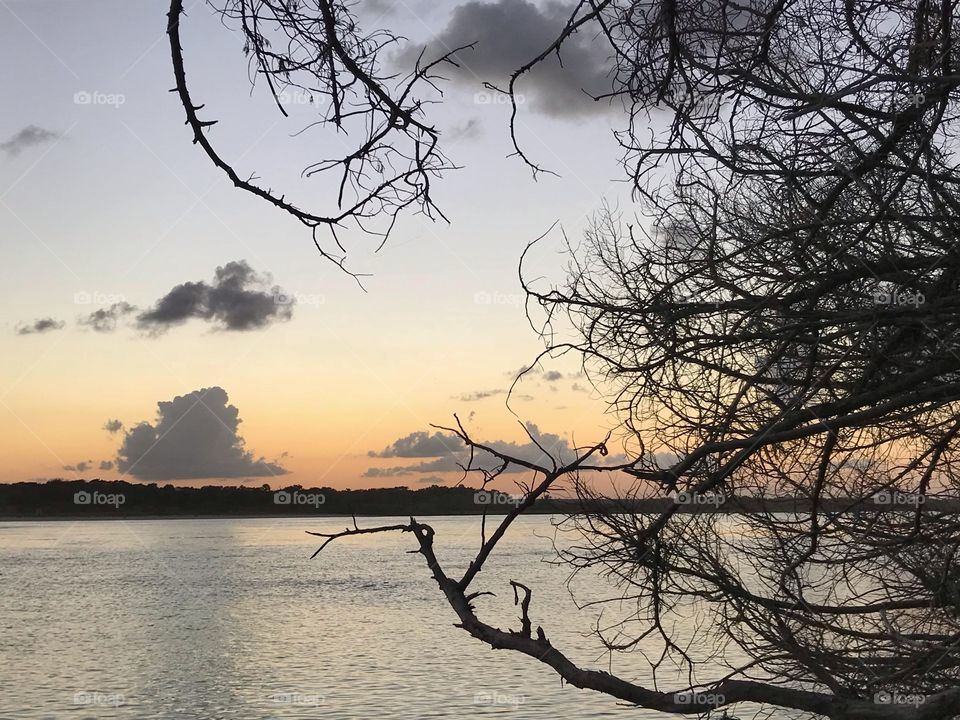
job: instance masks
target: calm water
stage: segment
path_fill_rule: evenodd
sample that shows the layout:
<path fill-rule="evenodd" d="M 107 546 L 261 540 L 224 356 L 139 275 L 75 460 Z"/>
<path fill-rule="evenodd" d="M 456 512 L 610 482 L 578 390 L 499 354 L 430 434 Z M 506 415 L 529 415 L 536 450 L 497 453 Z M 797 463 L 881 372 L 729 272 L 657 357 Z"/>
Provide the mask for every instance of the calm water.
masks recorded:
<path fill-rule="evenodd" d="M 666 716 L 618 706 L 613 700 L 562 685 L 550 669 L 522 656 L 490 649 L 452 626 L 454 618 L 418 554 L 406 554 L 416 543 L 401 533 L 337 541 L 315 560 L 308 559 L 318 543 L 304 529 L 342 529 L 343 519 L 250 519 L 0 523 L 0 718 L 219 718 L 243 720 L 269 718 L 558 718 L 662 718 Z M 523 518 L 480 578 L 480 587 L 498 593 L 479 602 L 481 617 L 503 627 L 518 627 L 508 579 L 519 579 L 534 587 L 532 618 L 577 662 L 607 668 L 596 641 L 588 636 L 593 616 L 578 612 L 564 587 L 565 569 L 541 561 L 551 556 L 551 527 L 546 517 Z M 462 568 L 479 543 L 477 519 L 432 518 L 439 557 L 449 572 Z M 629 679 L 646 680 L 644 668 L 627 657 L 612 667 Z M 370 525 L 404 521 L 381 518 L 359 522 Z"/>

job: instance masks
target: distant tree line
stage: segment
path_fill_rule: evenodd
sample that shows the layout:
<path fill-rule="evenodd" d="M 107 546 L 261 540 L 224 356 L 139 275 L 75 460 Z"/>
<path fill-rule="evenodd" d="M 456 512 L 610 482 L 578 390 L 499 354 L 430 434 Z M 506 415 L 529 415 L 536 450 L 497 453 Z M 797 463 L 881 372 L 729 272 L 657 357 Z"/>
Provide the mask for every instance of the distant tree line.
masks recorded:
<path fill-rule="evenodd" d="M 137 517 L 326 515 L 397 516 L 422 515 L 501 515 L 514 508 L 518 496 L 496 491 L 477 491 L 473 488 L 434 486 L 418 489 L 404 487 L 338 490 L 329 487 L 311 488 L 295 485 L 272 489 L 266 484 L 257 487 L 208 485 L 197 487 L 135 483 L 121 481 L 53 479 L 48 481 L 0 484 L 0 517 Z M 542 498 L 527 512 L 562 515 L 577 513 L 661 513 L 670 505 L 682 513 L 750 513 L 763 512 L 794 513 L 808 510 L 808 501 L 801 497 L 686 497 L 682 494 L 674 497 L 607 499 Z M 837 498 L 825 501 L 830 512 L 880 513 L 886 510 L 902 510 L 901 505 L 909 499 L 890 496 L 861 500 Z M 960 512 L 960 500 L 927 498 L 928 509 L 943 512 Z"/>
<path fill-rule="evenodd" d="M 182 516 L 205 515 L 219 516 L 270 515 L 347 515 L 472 514 L 484 512 L 502 515 L 511 506 L 511 496 L 505 493 L 479 493 L 472 488 L 435 486 L 413 490 L 406 487 L 346 490 L 339 490 L 328 487 L 310 488 L 294 485 L 272 489 L 268 486 L 228 486 L 212 485 L 189 487 L 153 483 L 147 484 L 122 481 L 52 479 L 44 482 L 23 482 L 0 485 L 0 517 L 81 516 Z M 559 512 L 563 503 L 546 499 L 538 510 L 544 512 Z"/>

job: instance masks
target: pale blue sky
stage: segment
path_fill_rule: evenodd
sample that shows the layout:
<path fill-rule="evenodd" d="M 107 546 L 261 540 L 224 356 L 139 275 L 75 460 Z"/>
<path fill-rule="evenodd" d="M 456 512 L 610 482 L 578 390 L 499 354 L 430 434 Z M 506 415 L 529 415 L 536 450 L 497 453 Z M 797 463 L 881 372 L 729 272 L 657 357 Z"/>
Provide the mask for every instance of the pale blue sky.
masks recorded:
<path fill-rule="evenodd" d="M 475 104 L 472 86 L 451 84 L 446 103 L 431 115 L 439 127 L 452 131 L 475 119 L 478 132 L 445 143 L 446 152 L 466 169 L 448 174 L 435 188 L 436 199 L 452 224 L 404 216 L 387 246 L 374 257 L 369 239 L 351 233 L 351 269 L 374 274 L 365 281 L 368 294 L 318 256 L 303 227 L 254 198 L 233 188 L 191 141 L 173 86 L 165 28 L 165 1 L 2 0 L 0 87 L 7 102 L 0 124 L 0 142 L 33 125 L 63 137 L 0 156 L 0 225 L 5 249 L 0 278 L 1 431 L 12 441 L 1 480 L 51 475 L 60 464 L 109 456 L 118 438 L 105 437 L 99 426 L 110 416 L 133 422 L 152 419 L 156 402 L 212 385 L 222 385 L 240 410 L 248 448 L 271 458 L 290 450 L 296 481 L 309 482 L 315 470 L 346 454 L 362 455 L 432 421 L 446 422 L 452 409 L 478 410 L 450 401 L 455 395 L 504 386 L 506 373 L 530 360 L 540 346 L 517 304 L 477 304 L 476 293 L 518 294 L 517 260 L 524 245 L 558 220 L 574 239 L 603 198 L 625 202 L 608 114 L 556 120 L 524 107 L 521 130 L 533 155 L 563 176 L 534 181 L 510 151 L 505 106 Z M 301 167 L 339 142 L 324 129 L 290 139 L 312 116 L 310 107 L 295 107 L 285 120 L 259 89 L 251 96 L 238 35 L 223 28 L 205 2 L 191 5 L 182 33 L 192 94 L 219 123 L 210 136 L 243 175 L 252 171 L 306 206 L 326 207 L 321 184 L 299 179 Z M 130 329 L 100 335 L 77 327 L 77 292 L 121 297 L 142 309 L 181 282 L 210 280 L 215 267 L 241 258 L 293 294 L 323 300 L 298 304 L 292 321 L 248 333 L 225 333 L 188 325 L 151 340 Z M 444 29 L 455 4 L 411 3 L 380 17 L 381 23 L 421 44 Z M 525 418 L 561 434 L 570 418 L 600 417 L 597 401 L 567 417 L 555 409 L 588 399 L 564 386 L 562 402 L 545 389 L 525 408 Z M 19 337 L 18 324 L 49 316 L 67 322 L 63 331 Z M 485 430 L 513 435 L 502 400 L 489 400 Z M 555 277 L 564 264 L 553 243 L 535 256 L 535 267 Z M 75 103 L 76 93 L 100 94 L 122 97 L 122 105 Z M 346 459 L 346 470 L 329 478 L 347 484 L 359 465 Z M 392 410 L 374 424 L 369 415 L 387 403 Z M 362 435 L 346 452 L 343 439 Z M 372 11 L 360 11 L 362 21 L 377 17 Z"/>

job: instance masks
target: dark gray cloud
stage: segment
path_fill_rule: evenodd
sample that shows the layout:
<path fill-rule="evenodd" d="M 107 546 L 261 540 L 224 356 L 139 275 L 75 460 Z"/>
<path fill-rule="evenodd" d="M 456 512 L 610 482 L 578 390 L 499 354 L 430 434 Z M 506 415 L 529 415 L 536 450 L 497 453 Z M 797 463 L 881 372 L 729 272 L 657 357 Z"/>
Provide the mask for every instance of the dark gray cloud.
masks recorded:
<path fill-rule="evenodd" d="M 91 460 L 85 460 L 72 465 L 64 465 L 62 469 L 69 472 L 84 473 L 93 469 L 95 463 Z M 98 462 L 98 469 L 104 471 L 111 470 L 114 466 L 114 462 L 107 460 Z"/>
<path fill-rule="evenodd" d="M 539 6 L 525 0 L 500 0 L 496 2 L 479 2 L 475 0 L 458 6 L 453 10 L 447 27 L 429 42 L 427 57 L 431 58 L 455 48 L 474 43 L 476 47 L 458 53 L 455 58 L 461 67 L 444 70 L 454 80 L 477 89 L 477 104 L 495 103 L 499 99 L 482 89 L 483 81 L 505 88 L 510 74 L 533 59 L 550 46 L 570 17 L 572 5 L 553 1 Z M 536 111 L 555 116 L 575 116 L 597 111 L 608 106 L 594 101 L 582 91 L 595 95 L 607 93 L 611 88 L 609 52 L 604 43 L 597 41 L 592 30 L 575 34 L 564 43 L 560 58 L 550 56 L 518 82 L 517 90 Z M 414 64 L 422 48 L 412 45 L 399 53 L 398 61 L 408 67 Z"/>
<path fill-rule="evenodd" d="M 543 376 L 543 379 L 549 382 L 555 382 L 560 380 L 563 378 L 563 374 L 561 372 L 554 370 L 546 372 Z"/>
<path fill-rule="evenodd" d="M 365 477 L 377 478 L 426 473 L 456 472 L 469 461 L 469 453 L 460 439 L 451 434 L 436 432 L 433 436 L 425 432 L 415 432 L 396 441 L 382 451 L 369 453 L 371 457 L 388 458 L 430 458 L 410 465 L 368 468 L 364 473 Z M 531 441 L 520 443 L 496 440 L 484 443 L 496 451 L 532 462 L 549 465 L 551 460 Z M 535 424 L 527 423 L 528 430 L 547 451 L 561 460 L 573 460 L 573 452 L 567 440 L 556 434 L 541 433 Z M 476 451 L 473 466 L 492 470 L 500 464 L 494 456 L 482 451 Z M 507 472 L 529 472 L 521 466 L 511 466 Z"/>
<path fill-rule="evenodd" d="M 137 308 L 129 303 L 122 301 L 123 302 L 113 303 L 109 307 L 98 309 L 77 321 L 80 325 L 89 327 L 97 332 L 106 333 L 116 331 L 119 320 L 127 315 L 136 312 Z"/>
<path fill-rule="evenodd" d="M 245 260 L 232 261 L 216 269 L 213 283 L 200 282 L 187 282 L 176 286 L 150 309 L 140 314 L 137 319 L 138 327 L 154 335 L 194 318 L 212 323 L 220 329 L 234 331 L 246 331 L 262 328 L 274 322 L 289 320 L 292 316 L 293 298 L 276 285 L 271 285 L 271 276 L 255 272 Z"/>
<path fill-rule="evenodd" d="M 15 330 L 18 335 L 25 335 L 42 333 L 54 331 L 62 329 L 66 323 L 54 319 L 50 317 L 44 317 L 27 324 L 20 323 Z"/>
<path fill-rule="evenodd" d="M 443 478 L 435 475 L 418 478 L 417 482 L 418 484 L 431 485 L 444 485 Z"/>
<path fill-rule="evenodd" d="M 452 453 L 463 451 L 464 446 L 461 440 L 454 435 L 437 431 L 432 434 L 424 431 L 417 431 L 395 441 L 381 451 L 369 451 L 367 456 L 383 458 L 422 458 L 437 457 Z"/>
<path fill-rule="evenodd" d="M 155 423 L 143 422 L 126 431 L 117 454 L 117 470 L 142 480 L 179 480 L 209 478 L 265 477 L 286 474 L 286 470 L 277 463 L 258 458 L 245 449 L 245 443 L 238 433 L 240 421 L 238 408 L 228 404 L 228 395 L 222 388 L 214 386 L 158 403 L 158 415 Z"/>
<path fill-rule="evenodd" d="M 381 468 L 375 467 L 368 468 L 363 474 L 364 477 L 374 478 L 393 477 L 424 473 L 433 473 L 462 472 L 461 464 L 466 464 L 467 459 L 466 455 L 452 454 L 446 456 L 423 461 L 407 466 L 393 466 Z M 492 462 L 484 463 L 475 460 L 475 467 L 493 468 L 496 464 Z"/>
<path fill-rule="evenodd" d="M 20 152 L 28 148 L 46 143 L 51 142 L 59 138 L 61 134 L 33 125 L 28 125 L 19 131 L 10 138 L 0 144 L 0 149 L 10 157 L 14 157 L 20 154 Z"/>
<path fill-rule="evenodd" d="M 118 419 L 108 419 L 101 428 L 112 434 L 119 432 L 123 427 L 123 423 Z"/>

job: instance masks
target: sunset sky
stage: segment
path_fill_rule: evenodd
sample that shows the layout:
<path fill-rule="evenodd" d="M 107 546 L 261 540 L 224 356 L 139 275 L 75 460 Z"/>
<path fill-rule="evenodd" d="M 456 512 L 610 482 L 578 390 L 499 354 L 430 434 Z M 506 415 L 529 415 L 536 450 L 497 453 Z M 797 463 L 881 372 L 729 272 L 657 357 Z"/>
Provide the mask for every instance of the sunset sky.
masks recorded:
<path fill-rule="evenodd" d="M 525 319 L 516 265 L 525 244 L 560 223 L 529 258 L 528 274 L 559 279 L 565 264 L 560 227 L 574 243 L 601 202 L 629 204 L 611 128 L 613 111 L 585 100 L 578 87 L 598 81 L 588 37 L 574 42 L 570 77 L 545 72 L 525 86 L 519 134 L 531 154 L 561 177 L 532 175 L 510 152 L 506 107 L 482 92 L 482 80 L 502 81 L 504 72 L 542 50 L 543 38 L 520 30 L 555 24 L 555 6 L 512 2 L 478 4 L 361 0 L 357 13 L 364 25 L 388 27 L 411 41 L 390 56 L 399 68 L 426 44 L 478 40 L 476 53 L 445 83 L 446 101 L 429 116 L 444 132 L 444 150 L 463 169 L 447 174 L 433 191 L 450 224 L 404 214 L 386 247 L 374 254 L 375 240 L 348 232 L 350 269 L 368 274 L 363 289 L 318 254 L 307 231 L 294 220 L 231 185 L 192 141 L 176 96 L 165 29 L 167 3 L 159 0 L 3 0 L 0 4 L 5 110 L 0 126 L 0 225 L 4 240 L 0 365 L 0 480 L 95 477 L 150 481 L 367 486 L 452 482 L 458 477 L 423 435 L 431 423 L 449 424 L 457 411 L 477 437 L 523 443 L 518 418 L 563 443 L 597 441 L 613 420 L 573 359 L 545 363 L 519 386 L 509 412 L 504 394 L 518 368 L 531 362 L 543 345 Z M 260 85 L 251 91 L 240 35 L 223 26 L 206 2 L 188 2 L 182 33 L 190 90 L 217 124 L 209 134 L 242 175 L 253 173 L 305 206 L 329 207 L 333 201 L 299 173 L 311 161 L 335 152 L 341 140 L 323 128 L 292 137 L 316 117 L 316 108 L 292 98 L 284 119 Z M 249 315 L 230 313 L 236 291 L 274 299 Z M 194 305 L 183 311 L 186 282 Z"/>

